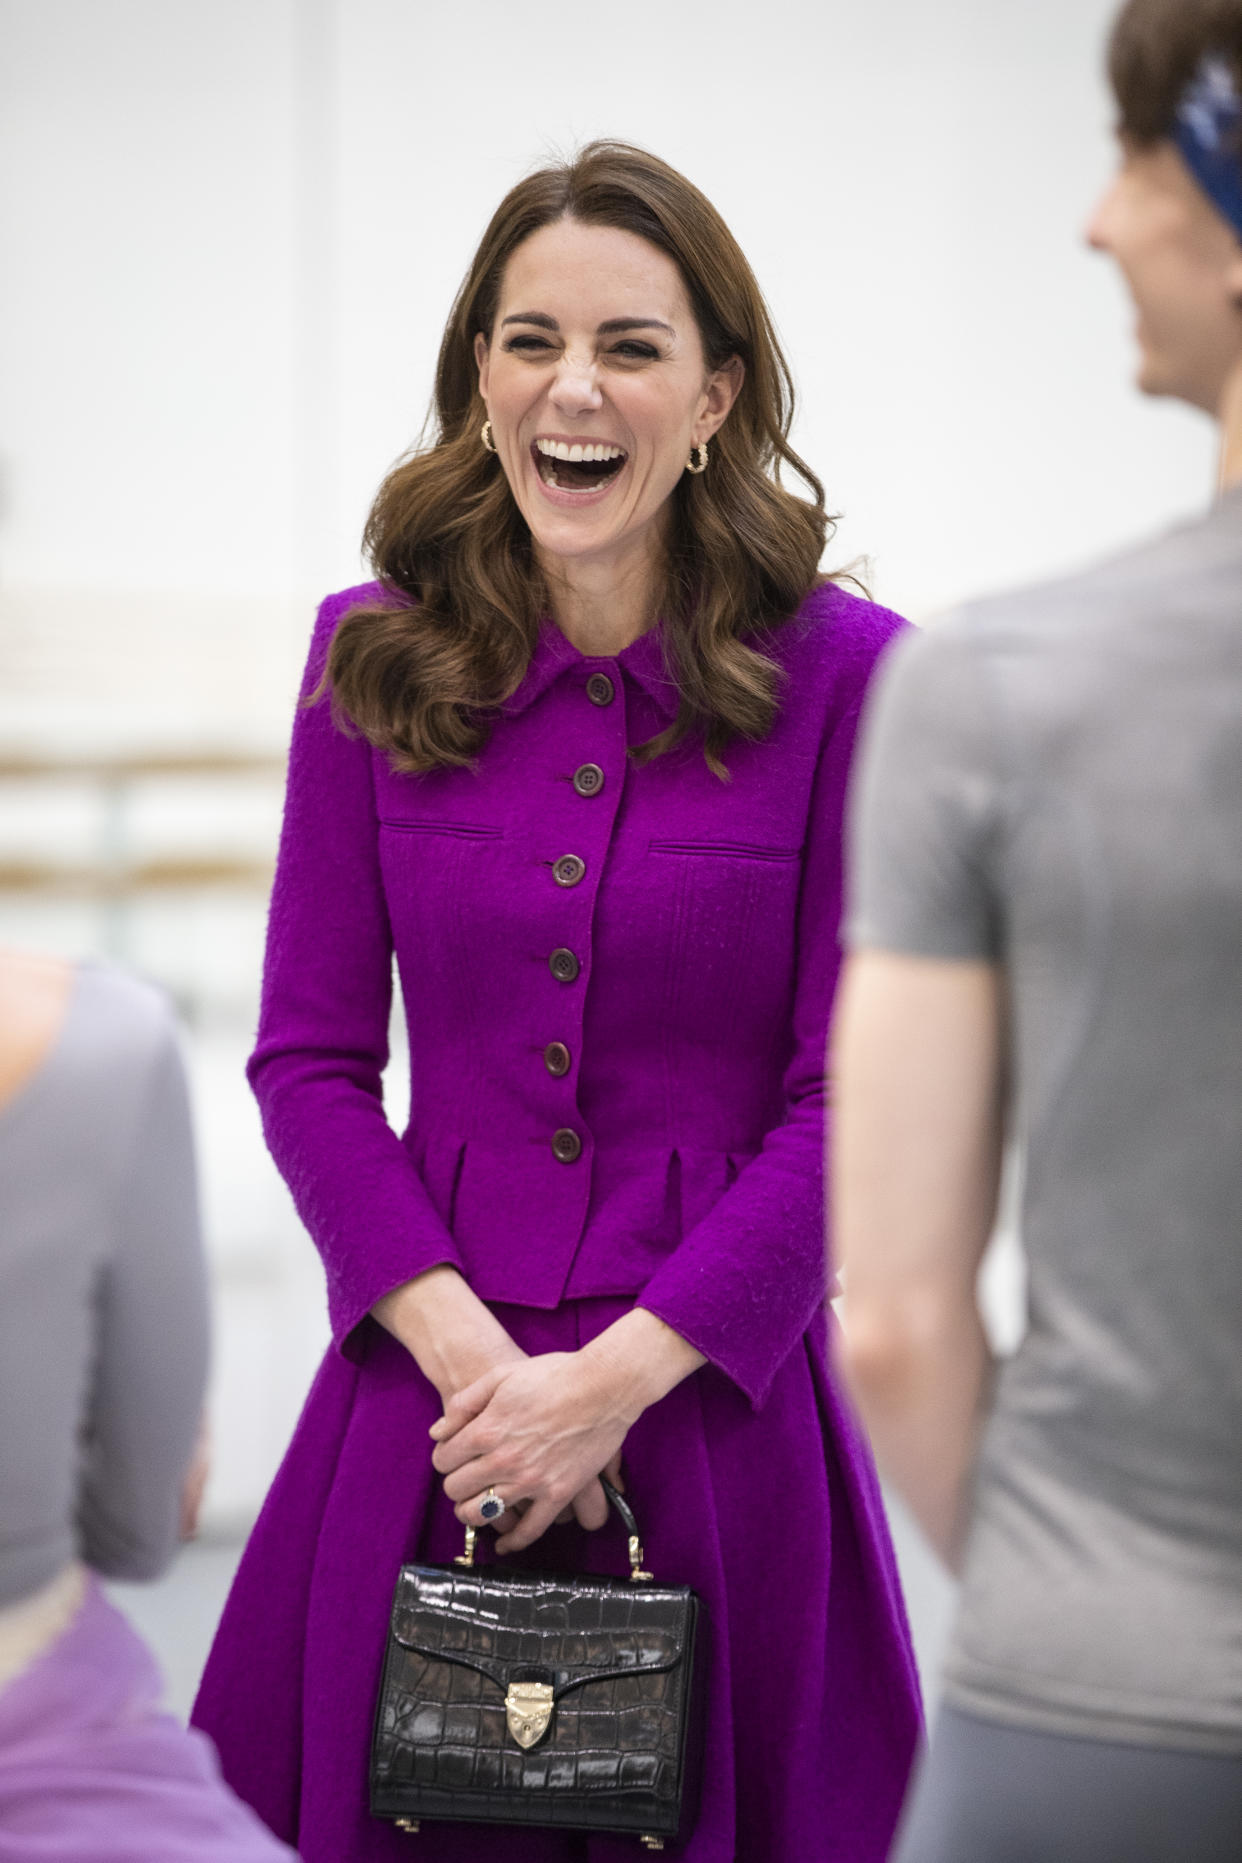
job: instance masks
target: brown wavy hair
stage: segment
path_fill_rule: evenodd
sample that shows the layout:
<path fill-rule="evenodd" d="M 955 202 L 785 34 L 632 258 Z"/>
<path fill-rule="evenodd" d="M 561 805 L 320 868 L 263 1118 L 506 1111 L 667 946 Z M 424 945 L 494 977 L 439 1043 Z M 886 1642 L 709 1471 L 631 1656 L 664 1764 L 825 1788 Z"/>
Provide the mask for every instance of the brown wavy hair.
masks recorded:
<path fill-rule="evenodd" d="M 479 393 L 473 342 L 480 331 L 490 345 L 506 263 L 518 246 L 540 228 L 564 218 L 634 233 L 673 258 L 684 281 L 711 372 L 740 357 L 745 378 L 701 476 L 684 474 L 676 487 L 658 611 L 665 621 L 665 653 L 681 697 L 675 723 L 632 754 L 646 761 L 700 731 L 709 765 L 725 777 L 721 753 L 733 738 L 762 739 L 776 719 L 780 673 L 772 660 L 748 642 L 789 617 L 817 580 L 818 563 L 832 528 L 820 482 L 788 444 L 795 399 L 791 377 L 755 276 L 719 213 L 689 181 L 655 156 L 625 143 L 596 140 L 571 160 L 541 169 L 516 185 L 496 209 L 458 294 L 442 338 L 426 443 L 398 463 L 379 489 L 363 538 L 370 561 L 391 600 L 354 609 L 336 628 L 320 693 L 329 685 L 339 714 L 406 773 L 468 764 L 486 740 L 492 710 L 517 688 L 529 664 L 549 598 L 526 527 L 497 458 L 480 443 L 486 409 Z M 780 483 L 781 467 L 792 469 L 812 495 L 798 498 Z"/>

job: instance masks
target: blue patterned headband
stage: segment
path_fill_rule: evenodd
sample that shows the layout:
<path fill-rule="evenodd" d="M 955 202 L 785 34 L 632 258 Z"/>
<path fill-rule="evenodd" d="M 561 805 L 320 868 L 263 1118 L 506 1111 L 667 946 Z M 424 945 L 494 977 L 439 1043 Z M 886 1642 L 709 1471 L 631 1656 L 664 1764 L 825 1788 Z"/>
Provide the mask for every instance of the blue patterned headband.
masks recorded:
<path fill-rule="evenodd" d="M 1242 239 L 1242 103 L 1234 73 L 1228 62 L 1220 55 L 1205 54 L 1178 104 L 1172 138 L 1196 181 L 1219 212 Z"/>

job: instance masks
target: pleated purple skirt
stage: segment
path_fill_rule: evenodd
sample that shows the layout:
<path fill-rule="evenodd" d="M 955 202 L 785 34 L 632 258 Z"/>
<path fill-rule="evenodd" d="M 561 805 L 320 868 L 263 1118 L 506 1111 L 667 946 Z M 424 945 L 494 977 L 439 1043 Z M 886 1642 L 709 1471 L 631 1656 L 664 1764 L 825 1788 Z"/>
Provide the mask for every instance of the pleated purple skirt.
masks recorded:
<path fill-rule="evenodd" d="M 708 1710 L 702 1799 L 693 1831 L 678 1854 L 698 1863 L 885 1863 L 920 1727 L 916 1674 L 883 1513 L 867 1451 L 828 1371 L 822 1327 L 790 1355 L 760 1413 L 720 1372 L 706 1366 L 640 1419 L 625 1445 L 626 1486 L 643 1532 L 647 1566 L 662 1580 L 693 1585 L 702 1598 Z M 448 1563 L 461 1548 L 462 1533 L 431 1466 L 428 1427 L 439 1413 L 438 1397 L 402 1348 L 376 1328 L 364 1364 L 327 1357 L 243 1560 L 208 1665 L 193 1719 L 217 1741 L 227 1779 L 309 1863 L 622 1863 L 638 1863 L 637 1840 L 426 1822 L 415 1837 L 369 1817 L 366 1786 L 371 1725 L 393 1588 L 404 1559 Z M 591 1299 L 548 1311 L 499 1307 L 498 1316 L 528 1353 L 575 1349 L 627 1309 L 629 1300 Z M 524 1566 L 627 1573 L 625 1537 L 615 1524 L 595 1534 L 557 1527 L 519 1558 Z"/>
<path fill-rule="evenodd" d="M 145 1645 L 91 1577 L 82 1606 L 65 1631 L 4 1689 L 0 1690 L 0 1863 L 195 1863 L 277 1863 L 292 1856 L 223 1785 L 210 1743 L 160 1711 L 161 1679 Z"/>

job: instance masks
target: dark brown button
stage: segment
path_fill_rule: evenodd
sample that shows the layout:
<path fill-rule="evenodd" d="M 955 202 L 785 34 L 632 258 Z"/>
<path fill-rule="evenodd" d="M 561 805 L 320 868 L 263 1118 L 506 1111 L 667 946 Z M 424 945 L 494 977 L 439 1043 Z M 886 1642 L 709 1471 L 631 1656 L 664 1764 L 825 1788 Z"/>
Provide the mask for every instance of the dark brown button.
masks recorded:
<path fill-rule="evenodd" d="M 584 877 L 586 870 L 585 862 L 579 857 L 571 854 L 560 857 L 553 865 L 553 877 L 559 886 L 567 888 L 576 886 Z"/>
<path fill-rule="evenodd" d="M 567 948 L 559 948 L 554 950 L 549 959 L 549 968 L 554 978 L 563 983 L 571 983 L 579 976 L 580 964 L 575 954 Z"/>
<path fill-rule="evenodd" d="M 544 1063 L 549 1073 L 555 1077 L 562 1077 L 569 1072 L 571 1065 L 571 1056 L 568 1048 L 563 1042 L 555 1041 L 546 1046 L 543 1052 Z"/>
<path fill-rule="evenodd" d="M 560 1162 L 568 1164 L 577 1160 L 581 1154 L 582 1148 L 581 1138 L 573 1129 L 564 1128 L 557 1131 L 552 1137 L 552 1148 L 554 1155 Z"/>
<path fill-rule="evenodd" d="M 592 763 L 581 765 L 572 778 L 574 788 L 580 796 L 589 797 L 599 794 L 603 789 L 605 781 L 604 773 L 601 767 Z"/>
<path fill-rule="evenodd" d="M 601 707 L 611 704 L 614 697 L 614 688 L 612 680 L 605 674 L 597 672 L 589 676 L 586 685 L 587 696 L 594 705 Z"/>

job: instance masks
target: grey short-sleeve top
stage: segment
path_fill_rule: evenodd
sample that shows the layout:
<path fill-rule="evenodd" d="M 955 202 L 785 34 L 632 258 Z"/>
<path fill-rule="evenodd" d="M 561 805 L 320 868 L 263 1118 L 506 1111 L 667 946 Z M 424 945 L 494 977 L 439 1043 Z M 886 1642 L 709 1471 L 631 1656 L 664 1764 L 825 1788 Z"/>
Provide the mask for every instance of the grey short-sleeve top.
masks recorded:
<path fill-rule="evenodd" d="M 107 1576 L 151 1577 L 165 1565 L 175 1547 L 179 1488 L 195 1439 L 206 1371 L 207 1303 L 185 1082 L 170 1010 L 156 990 L 106 966 L 84 965 L 76 974 L 66 1022 L 39 1071 L 0 1112 L 0 1607 L 38 1590 L 75 1554 Z"/>
<path fill-rule="evenodd" d="M 1233 491 L 1203 520 L 1061 584 L 973 606 L 894 650 L 867 718 L 852 821 L 850 944 L 941 958 L 995 960 L 1006 968 L 1013 1041 L 1013 1122 L 1026 1154 L 1022 1231 L 1029 1264 L 1029 1332 L 1001 1375 L 979 1462 L 961 1608 L 946 1671 L 946 1696 L 964 1710 L 1055 1731 L 1242 1753 L 1242 492 Z"/>

